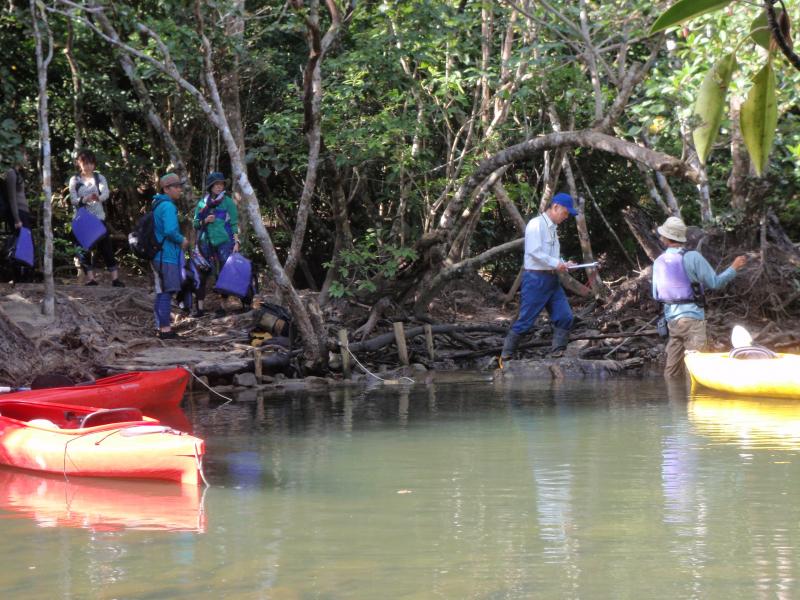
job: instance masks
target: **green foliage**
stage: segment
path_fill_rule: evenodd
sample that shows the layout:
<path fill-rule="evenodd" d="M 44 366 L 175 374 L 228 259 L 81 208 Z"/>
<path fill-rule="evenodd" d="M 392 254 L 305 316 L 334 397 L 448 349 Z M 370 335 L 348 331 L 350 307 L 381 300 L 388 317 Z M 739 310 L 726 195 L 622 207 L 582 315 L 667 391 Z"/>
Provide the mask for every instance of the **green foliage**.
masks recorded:
<path fill-rule="evenodd" d="M 775 74 L 771 63 L 767 63 L 756 76 L 747 99 L 741 108 L 740 119 L 742 133 L 744 141 L 758 175 L 762 176 L 766 169 L 775 136 L 777 121 L 776 87 Z"/>
<path fill-rule="evenodd" d="M 386 233 L 379 229 L 369 229 L 366 234 L 353 248 L 343 250 L 339 253 L 337 278 L 330 288 L 331 297 L 355 297 L 364 292 L 372 292 L 376 290 L 375 279 L 389 280 L 394 278 L 401 266 L 417 258 L 416 252 L 411 248 L 384 243 L 382 239 Z M 329 262 L 323 266 L 330 268 L 333 263 Z"/>
<path fill-rule="evenodd" d="M 693 139 L 701 163 L 705 164 L 717 137 L 722 116 L 725 106 L 725 98 L 736 63 L 735 55 L 731 53 L 719 60 L 706 75 L 700 88 L 693 114 L 699 119 L 699 125 L 693 130 Z"/>
<path fill-rule="evenodd" d="M 771 33 L 769 29 L 767 12 L 764 9 L 753 21 L 750 27 L 750 36 L 754 42 L 766 50 L 770 50 L 770 44 L 772 37 Z M 775 11 L 776 15 L 776 19 L 780 19 L 782 12 L 782 8 L 776 8 Z"/>
<path fill-rule="evenodd" d="M 652 26 L 650 32 L 656 33 L 677 25 L 706 13 L 718 10 L 730 4 L 733 0 L 679 0 L 659 17 Z"/>
<path fill-rule="evenodd" d="M 766 63 L 753 79 L 753 85 L 740 111 L 740 124 L 745 145 L 758 175 L 762 177 L 767 168 L 778 121 L 775 73 L 772 66 L 773 50 L 765 12 L 761 12 L 752 22 L 734 51 L 716 63 L 706 75 L 695 105 L 695 112 L 701 122 L 694 132 L 694 140 L 700 160 L 705 164 L 716 137 L 724 106 L 725 93 L 730 82 L 731 74 L 736 65 L 736 52 L 745 41 L 749 40 L 768 50 Z M 651 30 L 658 31 L 701 15 L 724 7 L 731 2 L 707 0 L 680 0 L 659 17 Z"/>

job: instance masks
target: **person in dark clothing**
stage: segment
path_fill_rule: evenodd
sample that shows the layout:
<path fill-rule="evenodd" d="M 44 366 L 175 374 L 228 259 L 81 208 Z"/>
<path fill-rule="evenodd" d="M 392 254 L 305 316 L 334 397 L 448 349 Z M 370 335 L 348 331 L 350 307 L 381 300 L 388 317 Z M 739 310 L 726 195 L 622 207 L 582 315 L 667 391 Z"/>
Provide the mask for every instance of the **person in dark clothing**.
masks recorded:
<path fill-rule="evenodd" d="M 23 175 L 28 163 L 27 154 L 24 150 L 21 159 L 14 167 L 8 169 L 3 176 L 5 177 L 6 195 L 9 206 L 8 220 L 9 228 L 13 230 L 18 230 L 22 227 L 31 228 L 31 220 L 28 202 L 26 196 L 24 179 Z"/>

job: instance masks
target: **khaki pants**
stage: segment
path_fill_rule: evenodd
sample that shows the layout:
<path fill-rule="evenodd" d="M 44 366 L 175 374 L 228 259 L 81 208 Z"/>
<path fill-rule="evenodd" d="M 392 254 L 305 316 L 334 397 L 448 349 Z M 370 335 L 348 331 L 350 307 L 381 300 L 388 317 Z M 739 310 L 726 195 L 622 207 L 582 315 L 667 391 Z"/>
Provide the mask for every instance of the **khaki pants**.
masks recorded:
<path fill-rule="evenodd" d="M 681 376 L 684 371 L 684 355 L 686 350 L 705 351 L 707 342 L 705 321 L 689 318 L 680 318 L 675 320 L 668 322 L 669 336 L 666 348 L 666 363 L 664 373 L 665 377 L 674 377 Z"/>

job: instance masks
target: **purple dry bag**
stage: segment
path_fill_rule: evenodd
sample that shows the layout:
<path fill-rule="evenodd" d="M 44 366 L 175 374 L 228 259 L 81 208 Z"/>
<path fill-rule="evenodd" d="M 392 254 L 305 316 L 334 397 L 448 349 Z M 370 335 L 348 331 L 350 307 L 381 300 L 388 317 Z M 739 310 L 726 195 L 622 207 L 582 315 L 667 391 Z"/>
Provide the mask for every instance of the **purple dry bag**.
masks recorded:
<path fill-rule="evenodd" d="M 86 209 L 82 207 L 77 210 L 76 215 L 72 222 L 73 232 L 80 245 L 86 250 L 90 250 L 97 242 L 101 238 L 105 235 L 107 231 L 103 222 L 97 217 Z"/>
<path fill-rule="evenodd" d="M 13 256 L 14 260 L 30 267 L 34 267 L 34 249 L 31 230 L 22 226 L 19 231 L 16 241 Z"/>
<path fill-rule="evenodd" d="M 244 298 L 248 296 L 251 280 L 252 269 L 250 260 L 237 253 L 233 253 L 226 261 L 219 275 L 214 289 L 224 294 L 229 294 Z"/>

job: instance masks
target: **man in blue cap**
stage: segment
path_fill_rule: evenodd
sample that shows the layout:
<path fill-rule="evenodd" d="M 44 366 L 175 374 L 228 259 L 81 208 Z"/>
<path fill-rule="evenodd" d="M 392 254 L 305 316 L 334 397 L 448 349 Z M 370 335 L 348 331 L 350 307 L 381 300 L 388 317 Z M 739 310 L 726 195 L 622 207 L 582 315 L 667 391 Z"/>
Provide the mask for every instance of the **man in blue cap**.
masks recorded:
<path fill-rule="evenodd" d="M 560 246 L 557 234 L 557 226 L 569 217 L 578 214 L 574 207 L 572 197 L 565 193 L 558 193 L 554 197 L 547 209 L 528 223 L 525 233 L 524 262 L 524 272 L 521 288 L 521 303 L 518 317 L 507 333 L 501 355 L 501 362 L 512 357 L 519 343 L 520 337 L 532 329 L 542 309 L 547 309 L 553 328 L 551 356 L 561 356 L 566 347 L 573 320 L 572 311 L 558 277 L 558 272 L 566 272 L 569 267 L 575 265 L 570 261 L 564 262 L 560 256 Z"/>

